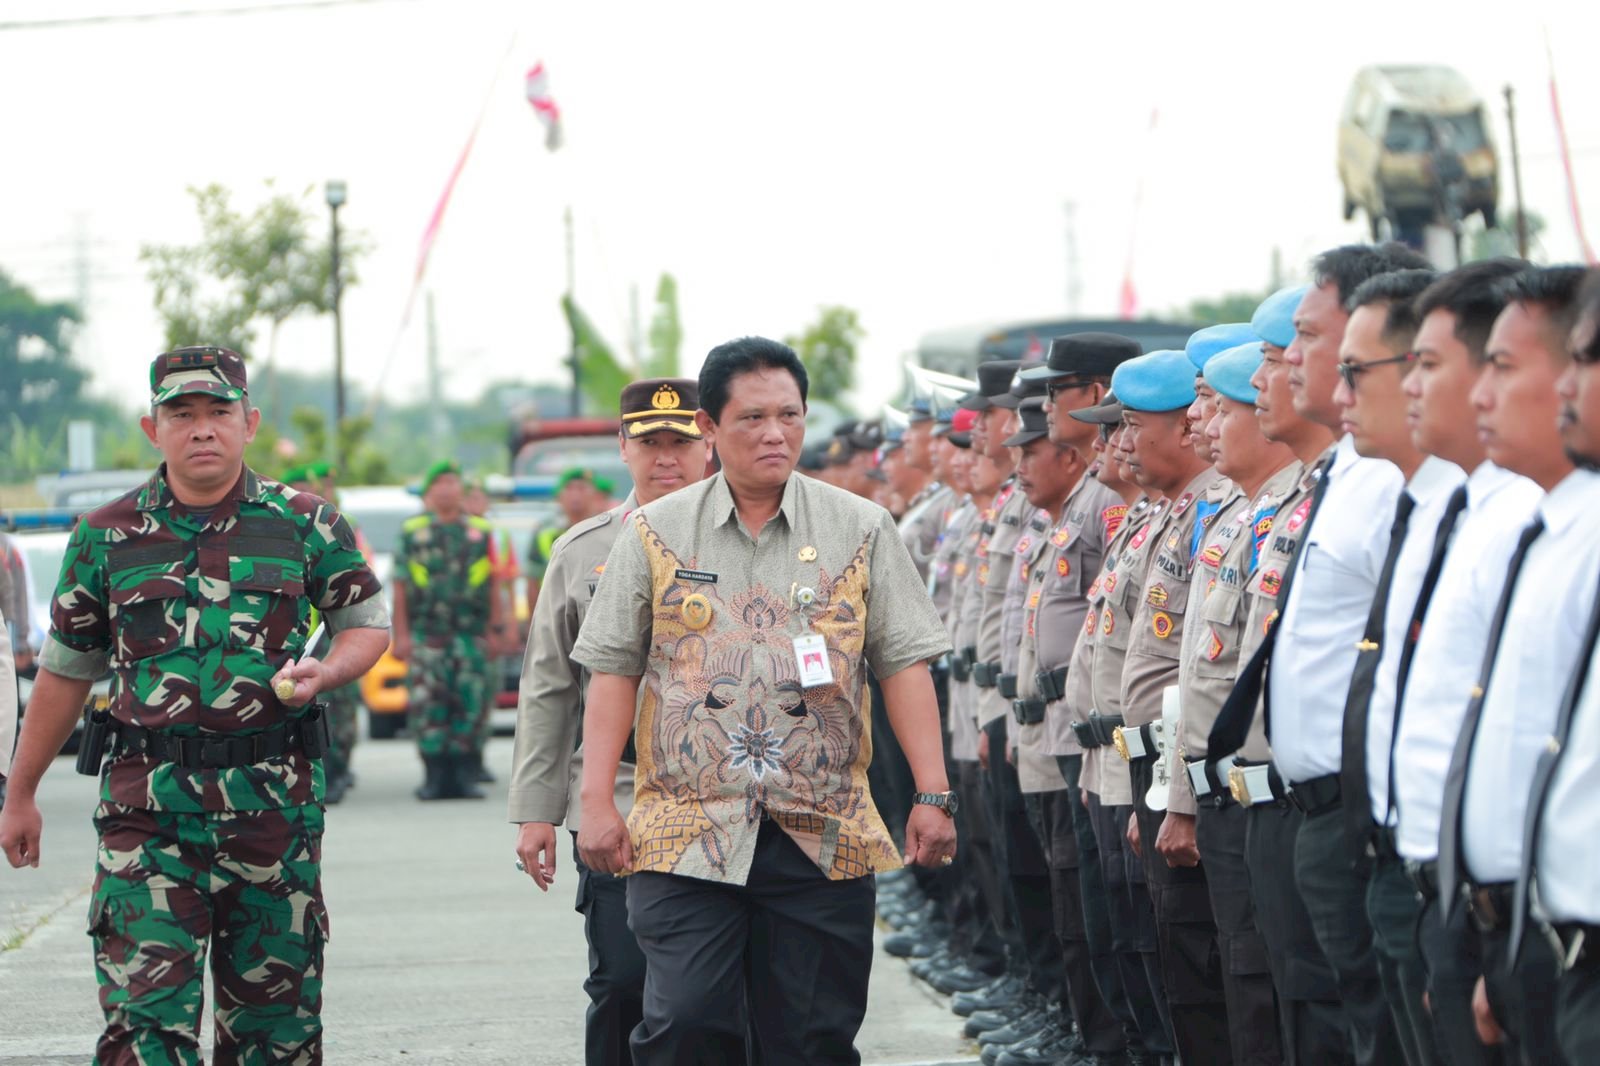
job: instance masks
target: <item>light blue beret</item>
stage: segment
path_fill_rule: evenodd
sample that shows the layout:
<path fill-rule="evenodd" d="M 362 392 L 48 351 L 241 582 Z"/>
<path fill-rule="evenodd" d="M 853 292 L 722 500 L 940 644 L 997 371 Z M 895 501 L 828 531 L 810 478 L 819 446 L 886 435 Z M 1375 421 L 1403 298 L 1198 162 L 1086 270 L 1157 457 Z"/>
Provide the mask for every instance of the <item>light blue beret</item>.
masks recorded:
<path fill-rule="evenodd" d="M 1264 359 L 1261 341 L 1253 341 L 1230 348 L 1215 355 L 1206 365 L 1203 374 L 1206 382 L 1221 395 L 1240 403 L 1255 404 L 1258 392 L 1250 383 L 1251 378 Z"/>
<path fill-rule="evenodd" d="M 1112 388 L 1126 410 L 1138 412 L 1166 412 L 1188 408 L 1196 398 L 1194 365 L 1183 350 L 1159 350 L 1128 360 L 1117 367 L 1112 378 Z"/>
<path fill-rule="evenodd" d="M 1268 343 L 1280 348 L 1287 348 L 1293 340 L 1295 333 L 1293 322 L 1294 315 L 1302 299 L 1309 290 L 1310 285 L 1302 284 L 1278 290 L 1260 304 L 1252 317 L 1250 325 L 1256 336 Z"/>
<path fill-rule="evenodd" d="M 1258 336 L 1249 323 L 1231 323 L 1205 327 L 1192 334 L 1186 345 L 1186 353 L 1197 371 L 1203 370 L 1211 358 L 1223 351 L 1241 344 L 1258 341 Z"/>

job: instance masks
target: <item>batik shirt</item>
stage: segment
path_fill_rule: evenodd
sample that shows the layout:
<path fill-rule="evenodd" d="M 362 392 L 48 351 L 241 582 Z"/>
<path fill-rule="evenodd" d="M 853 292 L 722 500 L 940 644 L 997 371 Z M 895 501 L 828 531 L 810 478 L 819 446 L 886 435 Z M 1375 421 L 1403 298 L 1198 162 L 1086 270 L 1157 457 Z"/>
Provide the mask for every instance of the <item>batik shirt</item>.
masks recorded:
<path fill-rule="evenodd" d="M 72 533 L 51 606 L 52 630 L 42 665 L 61 676 L 92 680 L 111 668 L 110 713 L 116 720 L 178 736 L 260 733 L 303 713 L 278 701 L 271 680 L 287 662 L 304 654 L 313 606 L 324 613 L 333 632 L 352 627 L 386 628 L 388 621 L 378 581 L 362 558 L 350 525 L 329 503 L 245 470 L 231 492 L 201 519 L 172 496 L 162 466 L 147 484 L 81 517 Z M 320 800 L 323 788 L 322 763 L 297 751 L 249 766 L 194 771 L 139 755 L 109 761 L 102 776 L 101 800 L 138 808 L 184 813 L 283 808 Z"/>
<path fill-rule="evenodd" d="M 867 668 L 881 680 L 947 653 L 951 642 L 891 518 L 883 508 L 811 478 L 791 474 L 779 510 L 753 538 L 741 522 L 726 480 L 720 475 L 646 505 L 618 537 L 572 655 L 592 672 L 641 678 L 635 725 L 637 753 L 635 804 L 627 820 L 635 858 L 632 868 L 735 884 L 746 883 L 763 815 L 774 819 L 831 880 L 857 878 L 902 864 L 868 789 L 872 713 L 867 694 Z M 797 637 L 821 636 L 831 681 L 802 688 Z"/>

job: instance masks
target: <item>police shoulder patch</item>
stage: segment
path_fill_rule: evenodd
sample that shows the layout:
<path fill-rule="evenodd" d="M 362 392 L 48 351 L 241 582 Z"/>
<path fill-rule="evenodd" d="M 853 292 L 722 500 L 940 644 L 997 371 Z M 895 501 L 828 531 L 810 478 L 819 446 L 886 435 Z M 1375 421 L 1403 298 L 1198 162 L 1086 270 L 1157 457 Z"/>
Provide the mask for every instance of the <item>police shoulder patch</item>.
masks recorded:
<path fill-rule="evenodd" d="M 1152 630 L 1157 638 L 1165 640 L 1170 637 L 1174 628 L 1174 622 L 1171 616 L 1165 612 L 1157 611 L 1152 618 Z"/>

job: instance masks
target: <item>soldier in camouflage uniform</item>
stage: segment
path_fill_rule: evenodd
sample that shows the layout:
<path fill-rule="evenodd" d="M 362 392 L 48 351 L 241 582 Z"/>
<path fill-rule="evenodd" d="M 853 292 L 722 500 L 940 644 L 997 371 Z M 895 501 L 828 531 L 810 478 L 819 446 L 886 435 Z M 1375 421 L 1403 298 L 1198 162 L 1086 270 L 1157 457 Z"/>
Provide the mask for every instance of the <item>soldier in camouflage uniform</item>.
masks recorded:
<path fill-rule="evenodd" d="M 488 693 L 484 692 L 485 646 L 492 625 L 501 625 L 501 601 L 490 555 L 492 529 L 486 521 L 464 512 L 462 479 L 456 463 L 437 462 L 424 476 L 422 485 L 427 511 L 404 522 L 394 564 L 395 636 L 393 655 L 409 664 L 411 721 L 425 769 L 425 783 L 415 792 L 419 799 L 484 798 L 472 777 L 472 766 L 482 717 L 487 714 Z"/>
<path fill-rule="evenodd" d="M 52 602 L 52 624 L 12 776 L 13 792 L 0 818 L 0 844 L 13 866 L 38 865 L 42 820 L 34 799 L 39 779 L 72 729 L 93 679 L 113 671 L 109 720 L 90 721 L 82 762 L 99 770 L 101 740 L 108 755 L 95 819 L 100 848 L 88 915 L 106 1027 L 96 1052 L 99 1063 L 200 1063 L 198 1036 L 208 949 L 214 980 L 217 1063 L 321 1063 L 321 976 L 328 921 L 320 889 L 324 729 L 312 697 L 361 675 L 387 644 L 387 615 L 378 582 L 357 551 L 350 525 L 325 501 L 255 475 L 241 460 L 260 418 L 248 405 L 244 364 L 234 352 L 205 346 L 164 353 L 151 366 L 152 412 L 141 424 L 166 461 L 146 484 L 78 520 Z M 326 659 L 304 657 L 311 608 L 320 608 L 336 637 Z"/>

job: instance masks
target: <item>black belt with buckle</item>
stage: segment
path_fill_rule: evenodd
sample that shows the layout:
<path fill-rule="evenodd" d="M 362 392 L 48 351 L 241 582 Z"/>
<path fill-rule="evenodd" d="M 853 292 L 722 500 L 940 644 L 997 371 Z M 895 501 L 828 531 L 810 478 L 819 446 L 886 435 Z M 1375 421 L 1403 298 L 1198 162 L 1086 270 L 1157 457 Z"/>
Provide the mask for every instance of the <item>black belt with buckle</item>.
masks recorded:
<path fill-rule="evenodd" d="M 1016 700 L 1018 693 L 1017 683 L 1019 677 L 1013 673 L 1001 673 L 996 676 L 996 687 L 1001 697 L 1008 700 Z"/>
<path fill-rule="evenodd" d="M 1035 685 L 1042 698 L 1049 702 L 1053 702 L 1065 698 L 1065 684 L 1068 672 L 1068 667 L 1062 666 L 1051 670 L 1040 670 L 1035 673 Z"/>
<path fill-rule="evenodd" d="M 1309 818 L 1338 806 L 1341 797 L 1340 774 L 1334 773 L 1300 782 L 1293 783 L 1289 786 L 1288 799 Z"/>
<path fill-rule="evenodd" d="M 1235 804 L 1235 800 L 1228 785 L 1222 781 L 1217 772 L 1216 764 L 1203 757 L 1185 760 L 1191 787 L 1195 794 L 1197 803 L 1209 806 L 1219 810 Z M 1202 782 L 1208 790 L 1202 793 L 1198 787 Z M 1199 771 L 1199 780 L 1195 779 L 1197 767 Z"/>
<path fill-rule="evenodd" d="M 1088 723 L 1098 741 L 1097 746 L 1105 746 L 1114 744 L 1113 736 L 1114 730 L 1124 725 L 1124 718 L 1120 715 L 1101 715 L 1096 712 L 1090 711 Z"/>
<path fill-rule="evenodd" d="M 1471 917 L 1480 934 L 1509 930 L 1514 902 L 1514 882 L 1500 882 L 1484 885 L 1469 883 L 1463 884 L 1462 892 Z"/>
<path fill-rule="evenodd" d="M 1434 860 L 1419 861 L 1407 859 L 1404 864 L 1405 874 L 1425 903 L 1431 903 L 1438 899 L 1439 893 L 1438 862 Z"/>
<path fill-rule="evenodd" d="M 174 764 L 189 770 L 230 769 L 253 765 L 290 754 L 302 753 L 313 759 L 321 758 L 329 748 L 329 728 L 323 705 L 318 702 L 303 716 L 258 733 L 243 735 L 209 733 L 178 735 L 162 730 L 152 730 L 129 723 L 119 723 L 110 750 L 113 758 L 140 756 Z"/>
<path fill-rule="evenodd" d="M 967 646 L 962 648 L 956 653 L 958 658 L 963 661 L 969 673 L 975 665 L 977 661 L 976 650 L 975 646 Z"/>
<path fill-rule="evenodd" d="M 1012 701 L 1013 714 L 1018 723 L 1022 725 L 1033 725 L 1041 723 L 1045 717 L 1046 705 L 1045 701 L 1038 699 L 1027 699 L 1017 698 Z"/>
<path fill-rule="evenodd" d="M 1080 746 L 1086 750 L 1091 750 L 1103 746 L 1096 734 L 1092 723 L 1087 721 L 1073 721 L 1071 725 L 1076 738 Z"/>
<path fill-rule="evenodd" d="M 964 656 L 956 655 L 952 657 L 950 667 L 952 679 L 958 682 L 964 682 L 970 679 L 971 669 Z"/>
<path fill-rule="evenodd" d="M 972 669 L 972 676 L 975 683 L 981 688 L 996 688 L 1000 675 L 1000 662 L 975 663 Z"/>

